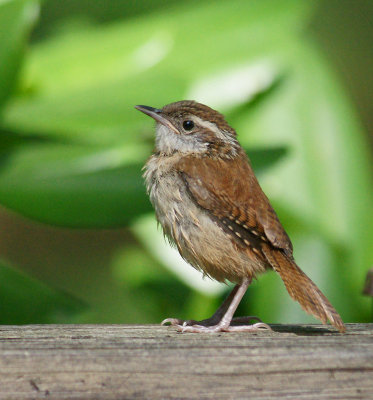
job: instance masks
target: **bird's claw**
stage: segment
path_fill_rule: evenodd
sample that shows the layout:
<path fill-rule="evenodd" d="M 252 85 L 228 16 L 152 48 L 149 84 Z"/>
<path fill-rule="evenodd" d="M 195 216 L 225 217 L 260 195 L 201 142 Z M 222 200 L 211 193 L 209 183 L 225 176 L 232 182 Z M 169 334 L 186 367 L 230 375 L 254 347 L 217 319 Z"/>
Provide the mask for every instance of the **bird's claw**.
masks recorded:
<path fill-rule="evenodd" d="M 251 317 L 241 317 L 235 318 L 231 321 L 235 323 L 240 323 L 247 322 L 251 320 L 255 320 L 259 322 L 249 325 L 228 325 L 220 323 L 214 324 L 207 324 L 208 320 L 204 320 L 199 322 L 194 320 L 183 320 L 175 318 L 168 318 L 162 321 L 161 325 L 168 325 L 175 326 L 178 332 L 203 333 L 230 332 L 244 332 L 267 331 L 272 331 L 271 327 L 267 324 L 263 322 L 257 317 L 249 316 Z"/>
<path fill-rule="evenodd" d="M 193 325 L 176 325 L 178 331 L 184 333 L 188 332 L 193 333 L 208 333 L 231 332 L 249 332 L 268 331 L 272 331 L 271 327 L 267 323 L 259 322 L 251 325 L 231 326 L 230 324 L 229 326 L 221 325 L 207 326 L 197 325 L 199 324 Z"/>

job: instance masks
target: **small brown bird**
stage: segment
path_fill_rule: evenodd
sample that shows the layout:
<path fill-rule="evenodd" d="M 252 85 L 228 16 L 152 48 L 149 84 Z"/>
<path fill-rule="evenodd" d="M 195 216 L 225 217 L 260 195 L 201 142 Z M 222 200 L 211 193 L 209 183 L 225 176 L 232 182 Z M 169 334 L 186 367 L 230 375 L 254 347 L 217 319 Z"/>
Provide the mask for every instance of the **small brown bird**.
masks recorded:
<path fill-rule="evenodd" d="M 295 263 L 291 242 L 256 178 L 247 156 L 237 140 L 235 130 L 231 128 L 220 113 L 205 105 L 192 101 L 182 101 L 169 104 L 160 109 L 140 105 L 135 107 L 156 120 L 156 150 L 146 163 L 144 176 L 148 192 L 159 222 L 170 241 L 176 245 L 182 257 L 205 275 L 221 282 L 229 281 L 237 283 L 229 296 L 211 318 L 201 321 L 185 321 L 170 317 L 162 323 L 174 325 L 182 332 L 250 331 L 271 328 L 255 317 L 233 318 L 234 313 L 253 278 L 269 269 L 273 269 L 280 275 L 290 296 L 299 303 L 303 309 L 325 323 L 329 322 L 341 332 L 346 331 L 342 319 L 327 299 L 318 288 Z M 231 325 L 232 320 L 241 322 L 254 319 L 260 321 L 251 325 Z"/>

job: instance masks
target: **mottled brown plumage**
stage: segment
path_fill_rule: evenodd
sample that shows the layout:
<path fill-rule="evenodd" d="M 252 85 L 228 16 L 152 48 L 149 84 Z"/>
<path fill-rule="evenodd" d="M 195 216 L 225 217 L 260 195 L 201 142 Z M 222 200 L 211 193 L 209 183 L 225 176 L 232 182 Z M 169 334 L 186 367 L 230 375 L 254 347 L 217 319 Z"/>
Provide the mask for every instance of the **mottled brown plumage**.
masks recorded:
<path fill-rule="evenodd" d="M 229 280 L 238 284 L 229 300 L 225 302 L 213 317 L 199 323 L 195 321 L 187 322 L 174 319 L 166 320 L 183 331 L 202 332 L 245 330 L 268 328 L 267 324 L 259 323 L 238 328 L 230 325 L 233 313 L 251 280 L 267 269 L 273 269 L 280 275 L 290 296 L 301 304 L 303 309 L 325 323 L 329 320 L 342 333 L 345 329 L 341 318 L 318 288 L 300 269 L 294 262 L 292 245 L 268 199 L 261 189 L 246 155 L 236 139 L 236 132 L 230 127 L 221 114 L 204 105 L 191 101 L 183 101 L 167 105 L 161 110 L 138 106 L 140 110 L 157 120 L 156 152 L 147 162 L 145 177 L 151 200 L 155 207 L 157 216 L 166 234 L 176 245 L 181 255 L 193 266 L 209 276 L 220 281 Z"/>

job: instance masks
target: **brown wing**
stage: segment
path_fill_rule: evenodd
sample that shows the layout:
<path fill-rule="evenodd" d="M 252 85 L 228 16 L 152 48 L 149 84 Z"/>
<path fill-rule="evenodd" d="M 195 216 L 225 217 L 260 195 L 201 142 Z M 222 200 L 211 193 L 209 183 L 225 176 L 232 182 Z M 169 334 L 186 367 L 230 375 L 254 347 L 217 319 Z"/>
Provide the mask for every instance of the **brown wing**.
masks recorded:
<path fill-rule="evenodd" d="M 268 199 L 259 185 L 245 154 L 243 153 L 234 160 L 227 160 L 204 158 L 183 158 L 178 167 L 191 195 L 199 206 L 210 212 L 225 225 L 229 226 L 235 239 L 242 238 L 247 233 L 247 238 L 256 248 L 256 241 L 260 240 L 268 242 L 273 246 L 283 250 L 288 256 L 292 257 L 292 245 Z"/>

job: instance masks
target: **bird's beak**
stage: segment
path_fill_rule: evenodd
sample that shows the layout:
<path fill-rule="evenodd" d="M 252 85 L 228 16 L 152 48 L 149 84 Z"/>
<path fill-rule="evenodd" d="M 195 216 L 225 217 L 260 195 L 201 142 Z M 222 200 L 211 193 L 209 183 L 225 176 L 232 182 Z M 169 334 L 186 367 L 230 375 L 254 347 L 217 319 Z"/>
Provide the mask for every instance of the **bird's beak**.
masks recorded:
<path fill-rule="evenodd" d="M 179 134 L 179 132 L 173 124 L 162 114 L 162 110 L 148 106 L 142 105 L 136 105 L 135 108 L 140 111 L 151 117 L 159 123 L 167 127 L 172 130 L 176 133 Z"/>

